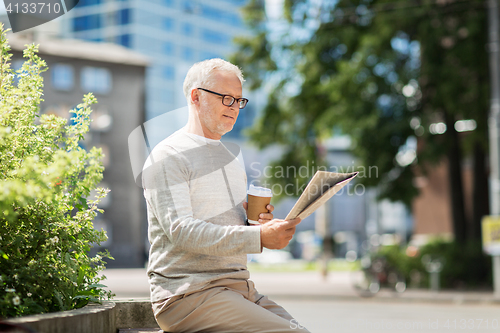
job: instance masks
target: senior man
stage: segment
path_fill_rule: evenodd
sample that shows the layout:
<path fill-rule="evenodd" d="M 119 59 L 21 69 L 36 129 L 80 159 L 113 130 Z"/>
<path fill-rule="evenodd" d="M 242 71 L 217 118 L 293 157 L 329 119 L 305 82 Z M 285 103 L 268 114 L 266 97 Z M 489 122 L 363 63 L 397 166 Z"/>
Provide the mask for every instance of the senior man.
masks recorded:
<path fill-rule="evenodd" d="M 183 87 L 188 104 L 189 116 L 186 126 L 159 143 L 150 155 L 144 169 L 143 176 L 148 216 L 148 234 L 151 245 L 148 272 L 153 310 L 157 321 L 161 328 L 168 332 L 307 332 L 280 306 L 257 292 L 246 268 L 247 254 L 261 252 L 263 247 L 274 249 L 283 249 L 292 238 L 300 219 L 286 220 L 273 219 L 273 205 L 267 206 L 269 213 L 260 214 L 260 225 L 252 226 L 246 222 L 246 175 L 237 151 L 233 151 L 220 142 L 221 137 L 232 129 L 240 111 L 249 101 L 242 97 L 243 76 L 238 67 L 221 59 L 211 59 L 194 64 L 187 74 Z"/>

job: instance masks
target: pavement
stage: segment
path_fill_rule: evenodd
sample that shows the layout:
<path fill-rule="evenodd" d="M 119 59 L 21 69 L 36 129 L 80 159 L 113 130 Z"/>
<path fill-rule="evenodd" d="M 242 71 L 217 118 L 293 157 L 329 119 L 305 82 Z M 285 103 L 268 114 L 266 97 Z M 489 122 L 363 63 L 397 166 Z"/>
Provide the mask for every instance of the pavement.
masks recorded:
<path fill-rule="evenodd" d="M 500 298 L 494 296 L 493 291 L 431 291 L 427 289 L 408 289 L 404 292 L 398 293 L 394 291 L 382 289 L 373 297 L 368 298 L 360 296 L 352 285 L 352 272 L 336 271 L 330 272 L 325 279 L 319 272 L 250 272 L 251 278 L 260 293 L 267 295 L 272 299 L 309 300 L 360 300 L 376 302 L 420 302 L 466 304 L 500 304 Z M 121 300 L 130 299 L 149 299 L 149 287 L 145 269 L 107 269 L 102 273 L 108 278 L 102 282 L 110 290 L 116 294 L 115 299 Z"/>

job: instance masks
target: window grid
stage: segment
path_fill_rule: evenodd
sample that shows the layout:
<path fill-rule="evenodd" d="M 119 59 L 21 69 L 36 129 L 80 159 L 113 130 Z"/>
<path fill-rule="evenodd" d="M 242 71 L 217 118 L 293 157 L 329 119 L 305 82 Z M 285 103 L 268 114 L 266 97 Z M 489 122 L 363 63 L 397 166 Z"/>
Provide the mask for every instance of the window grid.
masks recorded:
<path fill-rule="evenodd" d="M 81 86 L 83 90 L 101 94 L 107 94 L 111 91 L 112 85 L 112 81 L 111 74 L 110 70 L 106 68 L 94 67 L 87 66 L 82 68 L 81 73 Z"/>
<path fill-rule="evenodd" d="M 58 90 L 67 91 L 71 91 L 74 87 L 74 69 L 72 65 L 66 64 L 56 64 L 51 67 L 52 77 L 52 85 L 54 89 Z"/>

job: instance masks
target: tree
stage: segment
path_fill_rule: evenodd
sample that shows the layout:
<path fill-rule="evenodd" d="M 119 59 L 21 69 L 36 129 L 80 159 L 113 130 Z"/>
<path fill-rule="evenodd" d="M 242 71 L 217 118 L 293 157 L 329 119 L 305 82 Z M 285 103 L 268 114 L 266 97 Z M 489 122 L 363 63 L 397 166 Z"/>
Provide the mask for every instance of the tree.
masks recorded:
<path fill-rule="evenodd" d="M 353 140 L 353 152 L 365 168 L 377 166 L 380 178 L 361 178 L 364 184 L 381 188 L 380 197 L 403 202 L 408 205 L 419 192 L 413 181 L 416 174 L 425 174 L 430 167 L 446 158 L 449 165 L 451 205 L 455 238 L 459 242 L 465 241 L 467 234 L 477 240 L 480 217 L 487 213 L 487 193 L 484 189 L 487 179 L 485 160 L 487 148 L 488 76 L 486 44 L 486 14 L 483 1 L 439 0 L 435 1 L 353 0 L 328 1 L 288 0 L 284 2 L 282 19 L 272 22 L 266 20 L 264 1 L 251 0 L 244 10 L 245 17 L 255 32 L 255 36 L 238 39 L 239 50 L 232 59 L 248 73 L 252 87 L 265 87 L 269 92 L 269 100 L 260 119 L 250 131 L 250 138 L 262 148 L 274 142 L 286 145 L 286 152 L 274 165 L 303 165 L 307 159 L 322 163 L 321 141 L 335 133 L 347 133 Z M 468 233 L 463 201 L 462 156 L 474 155 L 474 221 Z M 465 135 L 456 131 L 455 122 L 464 119 L 474 119 L 477 129 Z M 273 180 L 288 183 L 290 179 Z"/>

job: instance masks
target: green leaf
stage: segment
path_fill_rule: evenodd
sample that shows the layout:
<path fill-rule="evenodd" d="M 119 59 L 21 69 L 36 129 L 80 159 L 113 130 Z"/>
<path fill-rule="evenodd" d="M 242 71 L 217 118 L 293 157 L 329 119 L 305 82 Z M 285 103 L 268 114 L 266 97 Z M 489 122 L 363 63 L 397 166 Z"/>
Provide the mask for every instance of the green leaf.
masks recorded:
<path fill-rule="evenodd" d="M 1 250 L 0 249 L 0 253 L 3 258 L 7 260 L 9 259 L 9 257 L 6 253 Z"/>
<path fill-rule="evenodd" d="M 92 284 L 87 287 L 89 288 L 107 288 L 107 286 L 102 284 Z"/>
<path fill-rule="evenodd" d="M 82 197 L 80 197 L 79 200 L 83 206 L 84 209 L 89 209 L 86 198 Z"/>

